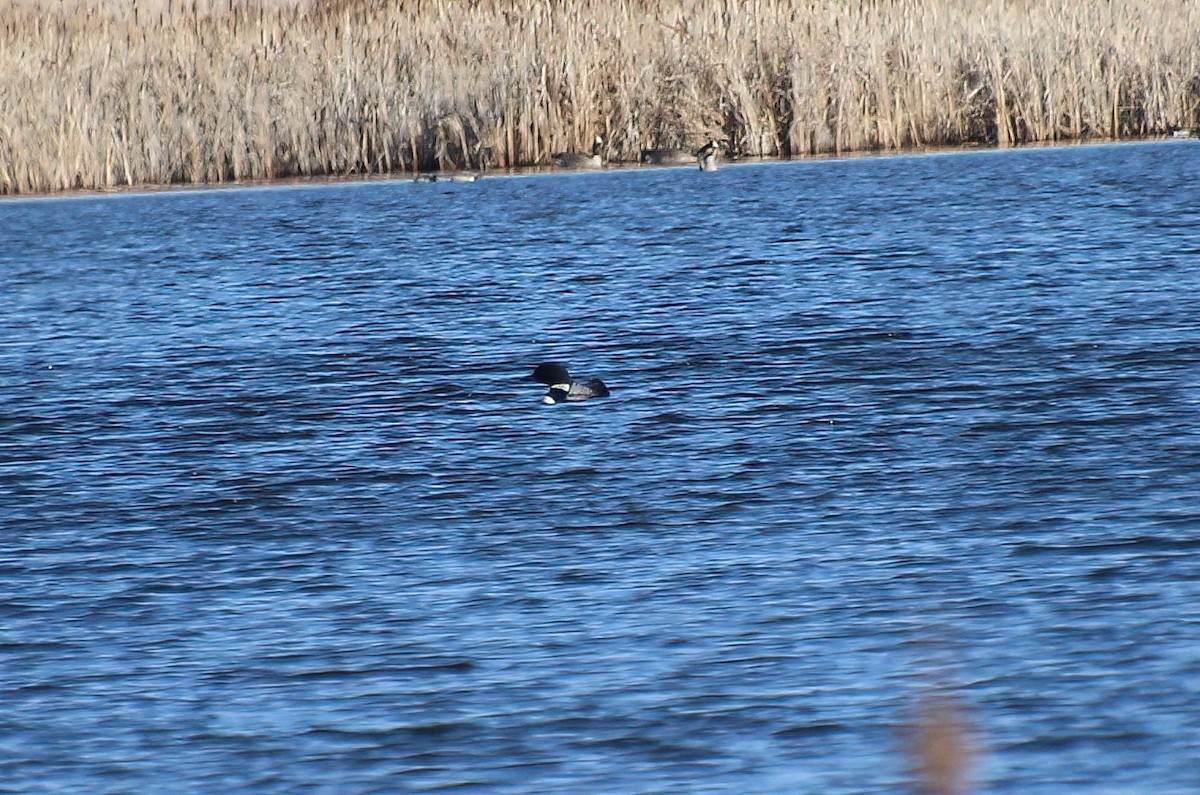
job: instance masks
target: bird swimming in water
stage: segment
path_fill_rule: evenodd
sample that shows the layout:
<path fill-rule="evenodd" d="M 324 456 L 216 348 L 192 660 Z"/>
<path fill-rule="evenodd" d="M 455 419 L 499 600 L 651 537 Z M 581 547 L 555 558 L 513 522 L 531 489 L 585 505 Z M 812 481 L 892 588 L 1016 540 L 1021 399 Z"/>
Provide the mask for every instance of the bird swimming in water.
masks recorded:
<path fill-rule="evenodd" d="M 603 138 L 597 134 L 594 139 L 591 154 L 587 155 L 575 152 L 565 152 L 554 154 L 551 158 L 556 165 L 563 168 L 580 169 L 598 169 L 603 167 L 604 163 L 601 153 L 603 145 Z"/>
<path fill-rule="evenodd" d="M 689 165 L 697 161 L 697 155 L 692 151 L 687 149 L 669 148 L 662 148 L 658 149 L 642 149 L 639 162 L 652 165 L 667 165 L 672 166 Z"/>
<path fill-rule="evenodd" d="M 529 379 L 546 385 L 550 388 L 541 401 L 546 404 L 576 402 L 594 397 L 607 397 L 611 394 L 601 379 L 572 379 L 566 366 L 560 363 L 542 363 L 535 368 Z"/>

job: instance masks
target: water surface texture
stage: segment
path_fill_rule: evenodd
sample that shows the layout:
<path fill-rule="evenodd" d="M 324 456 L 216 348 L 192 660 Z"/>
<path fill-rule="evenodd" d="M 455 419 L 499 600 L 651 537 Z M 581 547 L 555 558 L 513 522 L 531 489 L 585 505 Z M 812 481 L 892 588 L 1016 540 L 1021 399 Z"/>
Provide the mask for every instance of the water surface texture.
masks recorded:
<path fill-rule="evenodd" d="M 979 791 L 1002 793 L 1191 793 L 1200 790 L 1200 144 L 1168 143 L 833 161 L 484 179 L 474 184 L 398 182 L 0 202 L 0 793 L 348 793 L 897 793 L 908 785 L 905 732 L 917 695 L 932 684 L 955 687 L 977 735 Z M 547 407 L 527 373 L 547 359 L 608 381 L 611 399 Z"/>

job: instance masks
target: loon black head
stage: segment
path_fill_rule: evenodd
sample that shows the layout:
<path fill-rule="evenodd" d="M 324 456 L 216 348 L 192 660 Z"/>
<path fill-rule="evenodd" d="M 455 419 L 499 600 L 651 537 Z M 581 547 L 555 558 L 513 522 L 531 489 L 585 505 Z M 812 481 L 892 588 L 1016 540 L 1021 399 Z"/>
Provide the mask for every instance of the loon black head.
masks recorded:
<path fill-rule="evenodd" d="M 532 380 L 550 386 L 569 384 L 571 380 L 567 366 L 560 363 L 542 363 L 537 366 L 534 371 L 529 377 Z"/>

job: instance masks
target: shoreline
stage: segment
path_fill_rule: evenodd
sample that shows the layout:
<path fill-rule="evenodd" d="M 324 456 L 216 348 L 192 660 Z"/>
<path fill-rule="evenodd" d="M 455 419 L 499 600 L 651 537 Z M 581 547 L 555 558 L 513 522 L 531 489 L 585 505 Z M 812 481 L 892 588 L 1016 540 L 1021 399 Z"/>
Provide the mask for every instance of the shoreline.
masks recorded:
<path fill-rule="evenodd" d="M 384 175 L 487 169 L 496 173 L 551 161 L 557 153 L 587 152 L 598 137 L 605 160 L 635 161 L 645 148 L 695 150 L 703 141 L 721 140 L 731 157 L 789 159 L 977 145 L 1002 147 L 1048 142 L 1134 140 L 1200 127 L 1200 55 L 1193 32 L 1200 29 L 1200 4 L 1187 0 L 1130 0 L 1108 5 L 1086 0 L 895 0 L 861 3 L 762 0 L 747 8 L 695 0 L 532 0 L 519 9 L 503 3 L 349 0 L 274 5 L 266 0 L 224 3 L 212 14 L 205 4 L 167 0 L 163 13 L 110 0 L 81 0 L 72 6 L 32 0 L 39 10 L 10 6 L 0 10 L 0 193 L 22 195 L 163 185 L 251 184 L 276 178 Z"/>
<path fill-rule="evenodd" d="M 460 169 L 435 172 L 397 172 L 377 174 L 336 174 L 253 179 L 226 182 L 146 184 L 97 189 L 76 189 L 22 194 L 18 193 L 0 194 L 0 205 L 25 201 L 70 200 L 109 197 L 113 198 L 206 192 L 290 189 L 331 186 L 363 186 L 380 183 L 424 182 L 419 175 L 436 174 L 439 178 L 429 184 L 470 184 L 472 181 L 454 181 L 453 176 L 470 173 L 477 175 L 476 181 L 503 178 L 522 178 L 556 175 L 596 175 L 629 172 L 675 170 L 698 170 L 693 165 L 657 165 L 632 162 L 614 162 L 597 169 L 574 169 L 543 165 L 490 170 Z M 1198 140 L 1193 135 L 1188 137 L 1156 135 L 1136 138 L 1067 140 L 1032 142 L 1001 147 L 993 144 L 970 144 L 890 150 L 870 150 L 791 157 L 754 156 L 720 161 L 721 169 L 757 165 L 819 163 L 852 160 L 954 155 L 976 153 L 1014 153 L 1028 150 L 1089 147 L 1105 147 Z"/>

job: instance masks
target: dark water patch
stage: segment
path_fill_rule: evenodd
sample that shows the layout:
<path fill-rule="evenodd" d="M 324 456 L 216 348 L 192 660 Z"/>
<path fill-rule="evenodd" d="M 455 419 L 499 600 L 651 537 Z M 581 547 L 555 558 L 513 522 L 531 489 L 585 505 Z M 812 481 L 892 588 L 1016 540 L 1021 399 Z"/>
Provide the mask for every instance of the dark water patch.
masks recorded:
<path fill-rule="evenodd" d="M 1200 539 L 1178 539 L 1158 537 L 1138 537 L 1107 542 L 1080 543 L 1068 545 L 1022 544 L 1013 548 L 1012 553 L 1017 556 L 1050 554 L 1083 555 L 1116 551 L 1145 552 L 1186 552 L 1200 548 Z"/>

